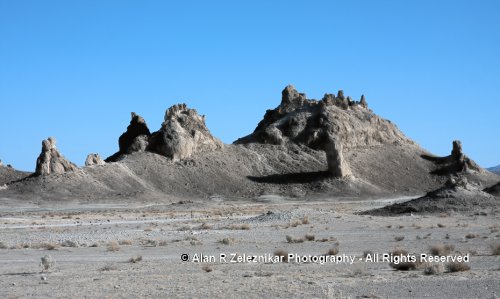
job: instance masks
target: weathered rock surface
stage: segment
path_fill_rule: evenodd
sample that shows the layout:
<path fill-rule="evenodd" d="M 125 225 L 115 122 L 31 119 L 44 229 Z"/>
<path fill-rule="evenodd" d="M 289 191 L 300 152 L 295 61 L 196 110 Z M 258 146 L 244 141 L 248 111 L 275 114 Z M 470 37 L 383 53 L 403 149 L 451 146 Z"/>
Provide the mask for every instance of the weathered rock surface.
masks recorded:
<path fill-rule="evenodd" d="M 496 196 L 500 197 L 500 182 L 490 187 L 485 189 L 484 191 L 495 196 Z"/>
<path fill-rule="evenodd" d="M 180 104 L 170 107 L 166 112 L 164 121 L 160 130 L 156 132 L 151 136 L 147 150 L 164 156 L 174 160 L 178 160 L 191 157 L 193 154 L 221 149 L 223 145 L 221 141 L 212 136 L 205 124 L 205 116 L 200 116 L 196 110 L 187 108 L 186 104 Z"/>
<path fill-rule="evenodd" d="M 368 105 L 363 95 L 360 102 L 353 101 L 340 90 L 336 96 L 332 94 L 326 94 L 321 101 L 306 99 L 306 94 L 297 92 L 293 86 L 289 85 L 283 90 L 281 103 L 275 110 L 267 110 L 266 114 L 253 133 L 236 141 L 235 144 L 247 144 L 253 142 L 278 145 L 290 143 L 303 144 L 313 149 L 326 151 L 328 159 L 328 167 L 332 175 L 342 177 L 350 175 L 349 167 L 346 161 L 342 159 L 342 152 L 338 150 L 338 146 L 347 151 L 357 147 L 362 147 L 380 145 L 392 145 L 415 144 L 400 132 L 398 128 L 390 122 L 380 118 L 367 109 Z M 335 140 L 335 145 L 332 149 L 331 140 Z M 343 163 L 335 167 L 334 163 Z"/>
<path fill-rule="evenodd" d="M 332 176 L 341 178 L 348 177 L 352 175 L 351 171 L 347 163 L 343 157 L 343 149 L 342 144 L 337 142 L 332 138 L 327 144 L 325 149 L 327 158 L 328 168 L 329 171 Z"/>
<path fill-rule="evenodd" d="M 71 171 L 77 170 L 79 168 L 77 166 L 63 157 L 56 147 L 56 141 L 54 137 L 50 137 L 42 142 L 42 150 L 37 160 L 36 165 L 35 175 L 39 175 L 60 174 Z"/>
<path fill-rule="evenodd" d="M 437 157 L 426 155 L 421 156 L 425 159 L 435 162 L 438 168 L 432 172 L 435 174 L 442 175 L 450 175 L 463 173 L 470 172 L 484 172 L 484 170 L 471 159 L 464 154 L 462 150 L 462 146 L 461 141 L 455 140 L 452 144 L 452 150 L 450 155 L 445 157 Z"/>
<path fill-rule="evenodd" d="M 100 165 L 104 165 L 105 163 L 105 161 L 101 159 L 100 155 L 96 153 L 94 153 L 88 155 L 85 162 L 85 166 Z"/>

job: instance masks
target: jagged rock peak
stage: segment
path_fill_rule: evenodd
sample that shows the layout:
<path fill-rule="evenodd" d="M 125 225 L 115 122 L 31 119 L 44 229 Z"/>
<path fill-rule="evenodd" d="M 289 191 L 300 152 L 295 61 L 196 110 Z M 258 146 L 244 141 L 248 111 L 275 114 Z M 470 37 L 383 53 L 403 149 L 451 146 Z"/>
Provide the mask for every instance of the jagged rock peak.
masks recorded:
<path fill-rule="evenodd" d="M 212 136 L 205 124 L 205 115 L 199 115 L 195 109 L 190 109 L 184 104 L 176 104 L 167 109 L 165 115 L 165 119 L 160 130 L 156 132 L 151 136 L 147 150 L 157 153 L 174 160 L 184 159 L 189 157 L 194 153 L 217 150 L 223 147 L 222 142 Z"/>
<path fill-rule="evenodd" d="M 151 134 L 149 129 L 144 119 L 139 115 L 134 112 L 131 112 L 131 120 L 126 132 L 123 133 L 119 138 L 119 152 L 123 154 L 128 154 L 135 151 L 139 151 L 145 148 L 145 146 L 142 146 L 140 141 L 137 141 L 136 138 L 140 136 L 150 136 Z"/>
<path fill-rule="evenodd" d="M 305 93 L 299 93 L 292 84 L 285 87 L 285 88 L 282 92 L 282 98 L 281 103 L 279 107 L 281 111 L 286 113 L 294 110 L 305 105 L 310 104 L 306 97 Z"/>
<path fill-rule="evenodd" d="M 93 153 L 88 155 L 85 162 L 85 166 L 100 165 L 104 165 L 105 163 L 101 158 L 99 154 L 95 153 Z"/>
<path fill-rule="evenodd" d="M 463 153 L 462 149 L 462 145 L 461 141 L 457 140 L 454 140 L 452 144 L 452 149 L 450 158 L 455 165 L 455 169 L 459 172 L 476 171 L 482 171 L 481 167 Z"/>
<path fill-rule="evenodd" d="M 65 159 L 61 154 L 56 147 L 56 139 L 52 137 L 47 138 L 49 139 L 43 140 L 42 145 L 42 150 L 37 160 L 36 165 L 35 175 L 39 175 L 60 174 L 71 171 L 77 170 L 78 168 L 75 164 Z"/>

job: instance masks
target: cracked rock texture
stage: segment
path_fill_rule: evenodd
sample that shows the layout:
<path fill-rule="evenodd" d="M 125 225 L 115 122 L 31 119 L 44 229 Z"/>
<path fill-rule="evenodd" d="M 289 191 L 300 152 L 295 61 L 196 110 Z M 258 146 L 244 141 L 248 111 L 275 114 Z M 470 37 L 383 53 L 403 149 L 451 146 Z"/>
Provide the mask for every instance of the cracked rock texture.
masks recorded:
<path fill-rule="evenodd" d="M 56 139 L 52 137 L 47 138 L 49 139 L 43 140 L 42 145 L 42 150 L 37 160 L 36 165 L 35 175 L 43 175 L 41 176 L 52 174 L 62 174 L 68 172 L 77 170 L 78 168 L 75 164 L 65 159 L 61 154 L 56 147 Z"/>

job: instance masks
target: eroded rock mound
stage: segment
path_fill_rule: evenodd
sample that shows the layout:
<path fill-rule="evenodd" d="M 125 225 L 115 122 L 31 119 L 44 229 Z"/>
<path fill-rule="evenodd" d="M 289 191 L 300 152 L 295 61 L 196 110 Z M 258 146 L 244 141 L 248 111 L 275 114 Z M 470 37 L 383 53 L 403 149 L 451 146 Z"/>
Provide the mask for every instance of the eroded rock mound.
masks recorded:
<path fill-rule="evenodd" d="M 88 155 L 85 162 L 85 166 L 100 165 L 104 165 L 105 163 L 105 161 L 101 159 L 100 155 L 96 153 L 94 153 Z"/>
<path fill-rule="evenodd" d="M 452 150 L 450 155 L 445 157 L 434 157 L 426 155 L 421 156 L 425 159 L 435 162 L 438 167 L 437 169 L 433 171 L 433 174 L 444 175 L 450 175 L 463 173 L 470 172 L 483 172 L 484 170 L 471 159 L 464 154 L 462 150 L 462 143 L 458 140 L 454 140 L 452 146 Z"/>
<path fill-rule="evenodd" d="M 147 149 L 149 151 L 154 152 L 174 160 L 184 159 L 189 157 L 195 153 L 221 149 L 223 145 L 221 141 L 212 136 L 205 124 L 205 116 L 198 114 L 196 110 L 187 108 L 186 104 L 180 104 L 170 107 L 166 112 L 164 121 L 160 130 L 152 134 Z"/>
<path fill-rule="evenodd" d="M 342 150 L 350 150 L 354 148 L 388 144 L 392 145 L 415 144 L 405 137 L 394 124 L 377 116 L 369 109 L 364 94 L 359 101 L 354 101 L 340 90 L 337 94 L 326 94 L 321 101 L 307 99 L 305 94 L 297 92 L 293 86 L 289 85 L 283 90 L 281 104 L 275 109 L 266 111 L 263 119 L 252 134 L 237 140 L 236 144 L 258 143 L 279 145 L 290 143 L 305 145 L 316 150 L 324 150 L 327 155 L 329 169 L 333 176 L 341 177 L 350 176 L 349 166 L 342 158 Z M 331 140 L 335 140 L 333 148 Z"/>
<path fill-rule="evenodd" d="M 484 191 L 495 196 L 499 196 L 500 198 L 500 183 L 497 183 L 497 184 L 491 187 L 485 189 Z"/>
<path fill-rule="evenodd" d="M 65 159 L 61 154 L 56 147 L 56 139 L 50 136 L 47 140 L 43 140 L 42 145 L 42 150 L 37 160 L 36 165 L 35 175 L 39 175 L 60 174 L 71 171 L 77 170 L 78 168 L 75 164 Z"/>
<path fill-rule="evenodd" d="M 363 214 L 387 216 L 411 213 L 439 213 L 451 211 L 473 213 L 481 211 L 485 211 L 490 212 L 495 210 L 500 207 L 500 199 L 496 198 L 492 195 L 481 190 L 479 185 L 468 182 L 465 176 L 450 178 L 443 187 L 428 193 L 422 197 L 405 202 L 391 205 L 378 209 L 365 212 Z"/>

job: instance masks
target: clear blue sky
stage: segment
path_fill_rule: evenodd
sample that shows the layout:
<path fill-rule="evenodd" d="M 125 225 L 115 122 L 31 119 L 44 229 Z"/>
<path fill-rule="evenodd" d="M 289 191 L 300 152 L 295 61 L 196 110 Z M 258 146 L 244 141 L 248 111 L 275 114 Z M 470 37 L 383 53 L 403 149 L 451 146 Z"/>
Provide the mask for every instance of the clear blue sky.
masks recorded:
<path fill-rule="evenodd" d="M 106 157 L 117 151 L 119 135 L 127 128 L 131 110 L 143 116 L 153 132 L 159 128 L 166 108 L 182 101 L 207 116 L 207 123 L 213 134 L 228 143 L 253 131 L 266 110 L 279 105 L 282 88 L 291 83 L 311 98 L 321 98 L 324 93 L 342 89 L 356 100 L 364 93 L 370 106 L 378 114 L 396 123 L 402 131 L 425 148 L 438 155 L 449 155 L 452 139 L 462 139 L 465 152 L 483 166 L 500 165 L 500 1 L 180 1 L 48 1 L 0 0 L 0 159 L 20 169 L 33 171 L 43 138 L 55 135 L 60 150 L 68 158 L 81 166 L 88 153 L 97 152 Z"/>

